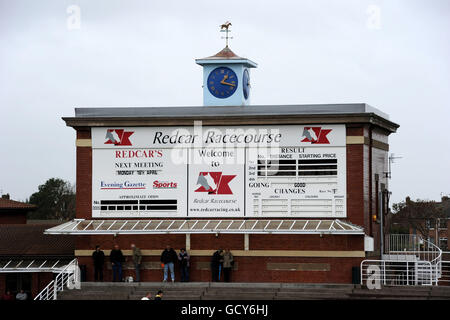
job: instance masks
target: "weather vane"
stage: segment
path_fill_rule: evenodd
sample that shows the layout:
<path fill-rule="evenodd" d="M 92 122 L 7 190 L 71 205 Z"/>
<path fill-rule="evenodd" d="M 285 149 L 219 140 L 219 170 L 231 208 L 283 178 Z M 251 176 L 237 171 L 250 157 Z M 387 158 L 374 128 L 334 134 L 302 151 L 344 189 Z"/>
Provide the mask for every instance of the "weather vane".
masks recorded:
<path fill-rule="evenodd" d="M 221 28 L 220 32 L 226 32 L 226 33 L 225 37 L 222 37 L 222 39 L 226 38 L 226 47 L 228 47 L 228 39 L 233 39 L 233 37 L 229 37 L 228 33 L 232 31 L 228 28 L 232 25 L 231 22 L 227 21 L 225 23 L 221 25 Z"/>

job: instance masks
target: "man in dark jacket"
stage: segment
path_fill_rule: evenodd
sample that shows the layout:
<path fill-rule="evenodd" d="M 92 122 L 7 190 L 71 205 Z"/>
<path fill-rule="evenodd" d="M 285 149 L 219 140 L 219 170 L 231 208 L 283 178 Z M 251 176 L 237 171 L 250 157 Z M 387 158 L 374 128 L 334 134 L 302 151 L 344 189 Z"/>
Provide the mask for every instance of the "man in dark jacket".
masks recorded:
<path fill-rule="evenodd" d="M 112 265 L 113 275 L 113 282 L 116 282 L 116 273 L 118 276 L 118 281 L 121 282 L 122 280 L 122 264 L 125 260 L 121 250 L 120 250 L 118 245 L 116 244 L 113 249 L 110 254 L 110 260 Z"/>
<path fill-rule="evenodd" d="M 101 250 L 99 245 L 96 245 L 95 251 L 94 251 L 92 255 L 94 266 L 94 281 L 99 281 L 97 280 L 103 281 L 103 269 L 105 257 L 104 252 Z"/>
<path fill-rule="evenodd" d="M 214 282 L 218 282 L 219 280 L 219 269 L 222 262 L 222 254 L 223 250 L 221 249 L 220 249 L 215 252 L 214 253 L 211 260 L 211 265 L 212 281 Z"/>
<path fill-rule="evenodd" d="M 178 259 L 180 263 L 181 278 L 181 282 L 188 282 L 189 280 L 189 272 L 190 260 L 190 256 L 186 250 L 184 249 L 186 248 L 181 248 L 181 249 L 178 255 Z"/>
<path fill-rule="evenodd" d="M 170 245 L 167 245 L 165 250 L 162 252 L 161 257 L 161 263 L 164 264 L 164 277 L 163 282 L 166 282 L 168 277 L 168 270 L 170 270 L 172 282 L 176 281 L 175 280 L 174 267 L 174 265 L 178 258 L 176 253 Z"/>

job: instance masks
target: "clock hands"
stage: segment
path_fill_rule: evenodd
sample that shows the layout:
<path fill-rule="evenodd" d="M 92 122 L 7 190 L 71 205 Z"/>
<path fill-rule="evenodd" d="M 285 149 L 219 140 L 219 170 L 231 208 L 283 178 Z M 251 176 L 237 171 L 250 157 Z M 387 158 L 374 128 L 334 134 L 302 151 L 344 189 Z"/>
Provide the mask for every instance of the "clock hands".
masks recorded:
<path fill-rule="evenodd" d="M 228 79 L 228 75 L 224 75 L 224 77 L 220 82 L 221 84 L 226 85 L 233 86 L 233 87 L 237 86 L 235 84 L 226 82 L 225 80 Z"/>

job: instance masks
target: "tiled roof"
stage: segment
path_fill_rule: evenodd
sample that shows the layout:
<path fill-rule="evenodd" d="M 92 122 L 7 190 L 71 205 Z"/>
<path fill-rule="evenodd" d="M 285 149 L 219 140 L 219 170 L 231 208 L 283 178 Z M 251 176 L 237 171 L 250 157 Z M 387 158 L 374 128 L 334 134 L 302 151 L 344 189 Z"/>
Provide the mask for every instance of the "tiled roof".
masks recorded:
<path fill-rule="evenodd" d="M 36 209 L 36 206 L 34 205 L 21 202 L 3 198 L 0 198 L 0 210 L 3 209 L 27 209 L 29 210 Z"/>
<path fill-rule="evenodd" d="M 74 255 L 75 243 L 75 237 L 62 235 L 44 235 L 43 231 L 56 225 L 54 224 L 46 224 L 32 225 L 24 224 L 22 225 L 0 225 L 0 256 L 24 256 L 28 255 L 37 256 L 47 256 L 70 255 Z"/>
<path fill-rule="evenodd" d="M 226 47 L 216 54 L 210 57 L 203 59 L 244 59 L 244 58 L 237 56 L 227 45 Z"/>

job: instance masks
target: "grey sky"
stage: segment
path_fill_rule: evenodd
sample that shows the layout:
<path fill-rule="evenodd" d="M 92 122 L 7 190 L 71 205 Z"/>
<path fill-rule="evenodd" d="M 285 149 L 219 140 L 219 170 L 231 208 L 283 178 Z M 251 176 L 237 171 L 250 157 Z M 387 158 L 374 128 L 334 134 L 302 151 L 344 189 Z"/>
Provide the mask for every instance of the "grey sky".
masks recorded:
<path fill-rule="evenodd" d="M 24 200 L 49 178 L 59 177 L 75 183 L 75 131 L 64 124 L 61 116 L 72 116 L 76 106 L 189 106 L 202 104 L 202 71 L 193 60 L 214 54 L 224 47 L 218 25 L 229 19 L 233 24 L 231 46 L 233 51 L 258 63 L 258 68 L 252 71 L 252 104 L 288 104 L 365 102 L 389 114 L 391 120 L 401 125 L 399 131 L 390 137 L 391 152 L 403 157 L 394 163 L 391 183 L 392 199 L 395 203 L 410 194 L 413 198 L 440 199 L 440 193 L 450 194 L 450 110 L 450 2 L 446 0 L 360 1 L 316 1 L 176 1 L 47 1 L 0 1 L 0 167 L 0 190 L 10 193 L 13 199 Z M 81 10 L 81 29 L 72 31 L 67 28 L 67 7 L 77 5 Z M 374 22 L 370 4 L 381 10 L 379 24 Z"/>

